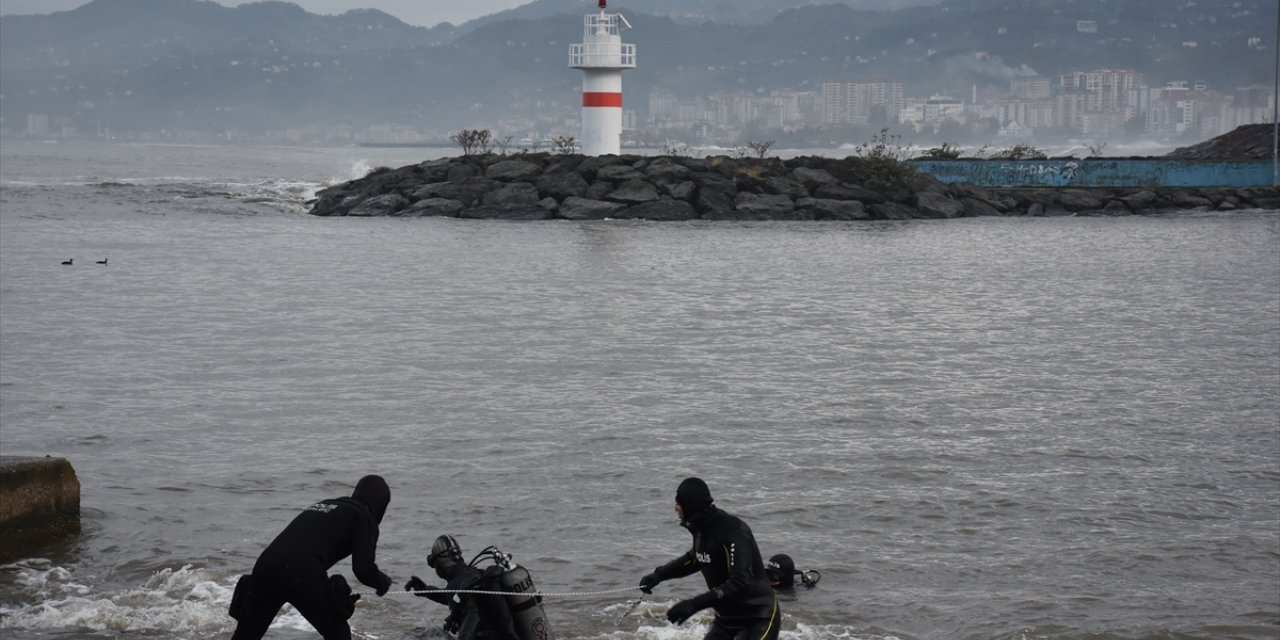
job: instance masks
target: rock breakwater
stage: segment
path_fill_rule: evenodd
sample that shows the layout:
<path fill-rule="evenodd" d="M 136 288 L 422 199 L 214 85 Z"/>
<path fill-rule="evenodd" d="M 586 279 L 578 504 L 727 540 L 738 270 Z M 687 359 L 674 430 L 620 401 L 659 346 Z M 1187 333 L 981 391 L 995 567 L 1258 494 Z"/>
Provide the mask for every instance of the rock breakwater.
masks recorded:
<path fill-rule="evenodd" d="M 981 188 L 966 184 L 946 184 L 897 163 L 869 161 L 865 158 L 800 157 L 792 159 L 694 158 L 679 156 L 602 156 L 523 154 L 514 156 L 482 155 L 440 159 L 394 169 L 380 168 L 361 178 L 319 191 L 309 213 L 319 216 L 439 216 L 486 219 L 541 220 L 645 219 L 658 221 L 705 220 L 873 220 L 947 218 L 987 216 L 1123 215 L 1190 209 L 1227 210 L 1255 208 L 1280 209 L 1280 189 L 1159 189 Z"/>

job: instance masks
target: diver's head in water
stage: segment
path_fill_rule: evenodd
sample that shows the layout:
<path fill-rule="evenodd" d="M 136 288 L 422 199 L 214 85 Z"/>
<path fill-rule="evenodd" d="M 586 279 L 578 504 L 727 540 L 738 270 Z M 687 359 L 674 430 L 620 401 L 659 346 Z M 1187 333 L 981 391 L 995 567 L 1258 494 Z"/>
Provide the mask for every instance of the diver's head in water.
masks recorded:
<path fill-rule="evenodd" d="M 765 571 L 771 586 L 776 589 L 794 589 L 796 572 L 794 562 L 791 557 L 785 554 L 776 554 L 767 561 Z"/>

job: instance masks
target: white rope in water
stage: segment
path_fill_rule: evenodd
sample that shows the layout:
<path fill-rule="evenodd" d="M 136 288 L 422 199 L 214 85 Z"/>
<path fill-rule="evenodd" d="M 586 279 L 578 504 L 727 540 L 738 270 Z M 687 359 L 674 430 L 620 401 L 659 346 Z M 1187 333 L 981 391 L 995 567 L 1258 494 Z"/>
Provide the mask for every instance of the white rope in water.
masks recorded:
<path fill-rule="evenodd" d="M 533 592 L 529 593 L 476 590 L 461 590 L 439 589 L 412 591 L 388 591 L 383 597 L 395 595 L 443 594 L 492 595 L 508 596 L 513 595 L 520 595 L 532 597 L 550 597 L 565 598 L 588 597 L 623 593 L 641 589 L 638 586 L 606 590 L 583 592 Z M 376 592 L 366 591 L 353 591 L 352 594 L 358 594 L 362 596 L 375 596 Z"/>

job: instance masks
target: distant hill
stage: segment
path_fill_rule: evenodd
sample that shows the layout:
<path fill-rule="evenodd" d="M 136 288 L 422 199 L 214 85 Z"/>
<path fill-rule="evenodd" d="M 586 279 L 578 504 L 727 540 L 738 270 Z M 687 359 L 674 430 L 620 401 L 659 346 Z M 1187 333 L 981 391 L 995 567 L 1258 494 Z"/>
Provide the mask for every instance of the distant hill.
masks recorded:
<path fill-rule="evenodd" d="M 544 0 L 461 26 L 413 27 L 377 10 L 352 11 L 338 16 L 316 16 L 286 2 L 258 2 L 231 8 L 206 0 L 96 0 L 75 10 L 48 15 L 0 17 L 0 112 L 6 127 L 22 129 L 29 112 L 64 118 L 83 129 L 195 128 L 203 130 L 386 125 L 442 130 L 493 125 L 508 117 L 538 113 L 561 119 L 577 108 L 580 74 L 566 67 L 568 45 L 581 39 L 581 19 L 593 3 L 576 0 Z M 729 90 L 818 89 L 824 81 L 901 81 L 910 95 L 948 93 L 966 98 L 975 87 L 986 95 L 1007 92 L 1010 77 L 1035 72 L 1052 78 L 1071 69 L 1134 68 L 1157 86 L 1169 80 L 1201 80 L 1226 91 L 1248 84 L 1271 83 L 1276 0 L 903 0 L 900 11 L 867 11 L 859 0 L 843 4 L 816 4 L 799 0 L 615 0 L 635 28 L 625 38 L 639 47 L 639 68 L 626 74 L 628 107 L 645 111 L 649 91 L 658 88 L 689 96 Z"/>
<path fill-rule="evenodd" d="M 453 27 L 424 28 L 411 26 L 383 12 L 371 9 L 350 11 L 340 16 L 316 16 L 291 3 L 277 1 L 255 2 L 231 8 L 209 0 L 95 0 L 76 9 L 48 15 L 6 16 L 0 19 L 0 64 L 8 67 L 39 63 L 41 57 L 58 65 L 104 62 L 131 64 L 161 56 L 187 56 L 217 54 L 244 54 L 274 51 L 321 53 L 398 49 L 445 43 L 453 36 Z"/>
<path fill-rule="evenodd" d="M 709 22 L 720 24 L 755 25 L 768 23 L 783 11 L 818 4 L 836 3 L 863 10 L 891 11 L 920 6 L 936 6 L 944 0 L 678 0 L 612 0 L 609 9 L 627 15 L 638 13 L 660 17 L 667 17 L 680 24 L 698 24 Z M 507 20 L 529 20 L 569 14 L 582 14 L 593 5 L 582 0 L 537 0 L 518 7 L 474 20 L 462 25 L 464 30 L 495 22 Z"/>

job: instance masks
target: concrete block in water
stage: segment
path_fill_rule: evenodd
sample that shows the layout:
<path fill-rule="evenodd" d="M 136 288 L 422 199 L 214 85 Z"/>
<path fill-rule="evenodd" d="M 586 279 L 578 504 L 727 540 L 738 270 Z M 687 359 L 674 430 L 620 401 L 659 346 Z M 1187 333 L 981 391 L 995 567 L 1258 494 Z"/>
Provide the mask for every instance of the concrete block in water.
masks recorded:
<path fill-rule="evenodd" d="M 42 547 L 80 532 L 80 484 L 69 461 L 61 458 L 0 456 L 0 560 L 9 560 L 29 555 Z"/>

